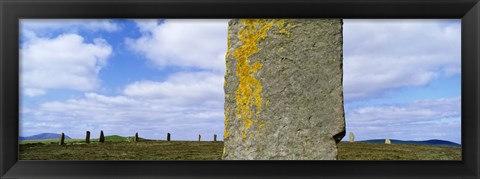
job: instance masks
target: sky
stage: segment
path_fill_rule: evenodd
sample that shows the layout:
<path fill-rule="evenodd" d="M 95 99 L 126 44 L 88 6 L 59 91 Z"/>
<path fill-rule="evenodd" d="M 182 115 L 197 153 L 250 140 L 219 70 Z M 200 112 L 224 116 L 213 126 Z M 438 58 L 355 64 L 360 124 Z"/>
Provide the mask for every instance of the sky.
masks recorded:
<path fill-rule="evenodd" d="M 149 19 L 145 20 L 115 19 L 66 20 L 62 19 L 21 19 L 20 24 L 20 95 L 20 136 L 28 136 L 46 132 L 63 133 L 73 138 L 84 138 L 87 129 L 95 136 L 103 130 L 106 135 L 133 136 L 137 131 L 140 137 L 152 139 L 165 139 L 167 132 L 172 134 L 172 140 L 196 140 L 199 133 L 203 140 L 212 140 L 215 133 L 223 141 L 224 115 L 224 93 L 223 89 L 228 20 Z M 348 132 L 354 132 L 356 140 L 379 139 L 423 140 L 440 139 L 461 143 L 460 85 L 460 34 L 460 19 L 415 20 L 345 19 L 343 29 L 344 100 L 347 136 L 343 138 L 348 141 Z"/>

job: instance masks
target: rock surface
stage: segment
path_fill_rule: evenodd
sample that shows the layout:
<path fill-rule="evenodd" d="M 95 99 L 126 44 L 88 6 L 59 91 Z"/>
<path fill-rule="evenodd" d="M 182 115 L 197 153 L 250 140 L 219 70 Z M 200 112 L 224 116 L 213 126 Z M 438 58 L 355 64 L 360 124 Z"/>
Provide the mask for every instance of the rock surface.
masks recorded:
<path fill-rule="evenodd" d="M 337 160 L 337 143 L 345 136 L 345 125 L 343 103 L 342 72 L 342 19 L 264 19 L 260 20 L 250 19 L 248 20 L 233 20 L 229 21 L 228 44 L 228 51 L 226 55 L 225 94 L 225 130 L 224 137 L 225 145 L 223 159 L 230 160 L 262 160 L 266 159 L 279 160 Z"/>
<path fill-rule="evenodd" d="M 86 131 L 86 139 L 85 141 L 88 145 L 90 142 L 90 132 L 88 131 Z"/>
<path fill-rule="evenodd" d="M 385 141 L 385 144 L 391 144 L 390 138 L 389 140 L 388 137 Z"/>
<path fill-rule="evenodd" d="M 105 138 L 104 135 L 103 130 L 101 130 L 100 137 L 99 136 L 99 141 L 100 143 L 104 143 L 105 142 Z"/>
<path fill-rule="evenodd" d="M 351 132 L 349 134 L 349 142 L 354 142 L 354 134 L 355 133 Z"/>
<path fill-rule="evenodd" d="M 61 133 L 59 144 L 60 145 L 65 145 L 65 141 L 64 143 L 65 138 L 65 134 L 63 133 Z"/>

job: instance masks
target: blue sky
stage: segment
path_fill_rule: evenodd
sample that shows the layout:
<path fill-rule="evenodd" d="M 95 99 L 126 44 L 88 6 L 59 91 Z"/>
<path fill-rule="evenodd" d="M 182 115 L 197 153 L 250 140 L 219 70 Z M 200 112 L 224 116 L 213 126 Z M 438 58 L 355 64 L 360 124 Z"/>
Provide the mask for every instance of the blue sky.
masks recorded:
<path fill-rule="evenodd" d="M 227 20 L 104 20 L 20 20 L 21 34 L 20 60 L 21 66 L 21 105 L 20 136 L 27 136 L 45 132 L 64 133 L 74 138 L 83 138 L 87 129 L 95 135 L 103 130 L 107 136 L 115 134 L 129 136 L 138 131 L 142 138 L 165 139 L 167 131 L 171 133 L 174 140 L 195 140 L 199 132 L 205 140 L 211 140 L 215 133 L 222 140 L 223 128 L 223 109 L 224 97 L 223 86 L 224 64 L 227 40 Z M 344 91 L 347 132 L 354 131 L 357 140 L 384 138 L 411 140 L 442 139 L 460 143 L 460 88 L 460 20 L 348 20 L 344 21 Z"/>

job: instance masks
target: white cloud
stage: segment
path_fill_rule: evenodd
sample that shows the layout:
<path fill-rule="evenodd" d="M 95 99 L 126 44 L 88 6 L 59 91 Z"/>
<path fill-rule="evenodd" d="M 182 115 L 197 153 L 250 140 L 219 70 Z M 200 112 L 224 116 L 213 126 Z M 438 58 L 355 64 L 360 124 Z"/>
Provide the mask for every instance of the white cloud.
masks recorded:
<path fill-rule="evenodd" d="M 45 94 L 45 89 L 67 89 L 83 91 L 95 89 L 99 84 L 99 80 L 97 76 L 101 68 L 105 66 L 108 58 L 112 52 L 111 46 L 104 39 L 95 39 L 92 44 L 85 42 L 83 37 L 76 34 L 65 34 L 52 38 L 45 38 L 37 37 L 30 39 L 22 45 L 20 52 L 21 74 L 21 85 L 25 95 L 30 96 L 37 96 Z"/>
<path fill-rule="evenodd" d="M 31 97 L 41 96 L 46 94 L 46 91 L 41 89 L 31 88 L 26 88 L 22 89 L 24 91 L 22 91 L 24 95 Z"/>
<path fill-rule="evenodd" d="M 344 95 L 346 100 L 362 99 L 374 97 L 382 95 L 384 91 L 394 89 L 412 86 L 422 86 L 427 84 L 431 81 L 442 76 L 457 75 L 460 73 L 461 56 L 460 55 L 460 25 L 459 21 L 446 20 L 345 20 L 344 27 Z"/>
<path fill-rule="evenodd" d="M 173 99 L 171 103 L 190 103 L 194 104 L 203 101 L 219 101 L 223 100 L 223 83 L 224 79 L 223 75 L 206 72 L 195 72 L 191 73 L 181 72 L 169 76 L 165 82 L 141 81 L 130 84 L 124 89 L 124 93 L 129 96 L 146 98 Z"/>
<path fill-rule="evenodd" d="M 147 81 L 134 82 L 124 87 L 126 95 L 116 96 L 107 96 L 94 93 L 85 93 L 84 97 L 72 98 L 67 100 L 46 102 L 36 107 L 21 112 L 26 123 L 22 127 L 26 135 L 39 131 L 69 131 L 68 136 L 82 138 L 86 130 L 95 131 L 104 130 L 107 134 L 132 135 L 138 130 L 142 137 L 164 139 L 167 132 L 171 132 L 175 139 L 194 140 L 197 134 L 202 134 L 203 138 L 211 140 L 216 133 L 220 140 L 223 132 L 223 105 L 224 101 L 223 86 L 223 76 L 204 72 L 195 72 L 193 73 L 180 73 L 173 75 L 163 82 Z M 64 128 L 49 128 L 45 126 L 36 126 L 35 123 L 56 124 L 63 124 Z"/>
<path fill-rule="evenodd" d="M 117 24 L 112 21 L 114 20 L 100 19 L 20 19 L 20 27 L 22 31 L 22 34 L 27 36 L 27 37 L 33 33 L 41 36 L 50 35 L 51 31 L 61 31 L 64 33 L 78 33 L 79 30 L 85 30 L 93 32 L 104 31 L 109 32 L 113 32 L 118 31 L 122 28 Z"/>
<path fill-rule="evenodd" d="M 461 100 L 459 96 L 456 98 L 447 98 L 439 99 L 421 100 L 406 104 L 384 105 L 361 107 L 346 111 L 347 130 L 352 131 L 358 134 L 359 139 L 390 138 L 409 140 L 444 139 L 450 140 L 456 142 L 460 142 L 461 132 L 460 128 L 461 104 Z"/>
<path fill-rule="evenodd" d="M 125 40 L 128 46 L 133 50 L 145 56 L 151 62 L 161 69 L 168 66 L 190 67 L 208 70 L 225 71 L 224 57 L 227 47 L 227 29 L 228 25 L 227 20 L 184 20 L 177 19 L 173 20 L 166 20 L 161 23 L 154 20 L 137 20 L 136 23 L 143 35 L 137 39 L 128 38 Z"/>

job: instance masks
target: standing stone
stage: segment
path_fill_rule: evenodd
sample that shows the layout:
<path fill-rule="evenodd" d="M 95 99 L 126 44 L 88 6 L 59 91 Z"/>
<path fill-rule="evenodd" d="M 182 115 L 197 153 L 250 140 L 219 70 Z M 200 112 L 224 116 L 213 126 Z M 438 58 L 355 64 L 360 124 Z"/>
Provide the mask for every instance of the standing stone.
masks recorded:
<path fill-rule="evenodd" d="M 136 132 L 135 137 L 134 141 L 135 139 L 135 143 L 136 142 L 140 141 L 139 140 L 138 132 Z"/>
<path fill-rule="evenodd" d="M 355 133 L 351 132 L 349 134 L 349 140 L 352 144 L 354 141 L 354 134 Z"/>
<path fill-rule="evenodd" d="M 90 131 L 86 131 L 86 139 L 85 140 L 88 145 L 90 142 Z"/>
<path fill-rule="evenodd" d="M 198 137 L 198 141 L 201 141 L 201 135 L 199 133 Z"/>
<path fill-rule="evenodd" d="M 389 138 L 388 137 L 385 141 L 385 144 L 391 144 L 391 142 Z"/>
<path fill-rule="evenodd" d="M 225 117 L 224 150 L 223 159 L 230 160 L 337 160 L 337 143 L 345 136 L 345 124 L 343 104 L 342 72 L 342 19 L 336 19 L 256 19 L 242 20 L 234 19 L 229 22 L 228 33 L 228 50 L 226 55 L 225 92 Z"/>
<path fill-rule="evenodd" d="M 217 136 L 218 135 L 214 134 L 214 139 L 215 143 L 217 140 Z"/>
<path fill-rule="evenodd" d="M 64 133 L 61 133 L 59 144 L 60 145 L 64 145 L 65 144 L 64 139 L 65 141 L 65 137 Z"/>
<path fill-rule="evenodd" d="M 167 133 L 167 141 L 170 141 L 170 137 L 171 137 L 170 133 Z"/>
<path fill-rule="evenodd" d="M 105 139 L 104 134 L 102 129 L 101 131 L 99 141 L 100 143 L 104 143 L 105 141 Z"/>

